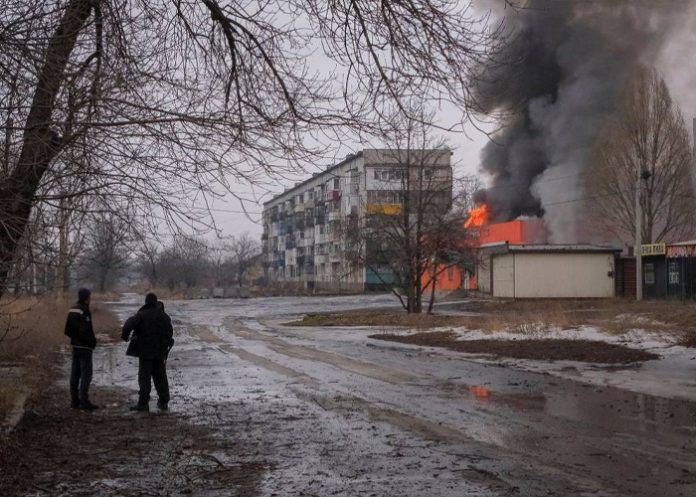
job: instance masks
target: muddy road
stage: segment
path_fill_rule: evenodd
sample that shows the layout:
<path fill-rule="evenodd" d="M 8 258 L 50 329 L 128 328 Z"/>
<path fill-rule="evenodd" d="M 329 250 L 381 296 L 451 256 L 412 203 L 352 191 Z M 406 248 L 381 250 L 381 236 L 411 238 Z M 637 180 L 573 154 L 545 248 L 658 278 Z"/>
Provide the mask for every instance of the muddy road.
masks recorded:
<path fill-rule="evenodd" d="M 144 415 L 151 420 L 176 420 L 176 446 L 195 446 L 200 454 L 227 467 L 252 468 L 253 477 L 240 481 L 202 483 L 160 486 L 150 481 L 147 495 L 374 496 L 696 496 L 696 404 L 605 387 L 474 361 L 459 353 L 368 339 L 375 329 L 320 329 L 282 326 L 293 317 L 306 312 L 390 305 L 385 297 L 348 297 L 340 298 L 287 298 L 166 303 L 175 324 L 177 342 L 168 364 L 172 392 L 171 413 Z M 140 414 L 128 413 L 122 400 L 110 402 L 110 391 L 128 392 L 135 400 L 135 361 L 124 356 L 124 345 L 105 347 L 95 358 L 95 398 L 107 407 L 93 416 L 143 422 Z M 107 474 L 100 481 L 118 482 L 119 495 L 129 495 L 127 482 Z M 134 302 L 114 305 L 124 317 L 137 308 Z M 195 440 L 186 445 L 188 431 Z M 130 463 L 138 464 L 137 450 Z"/>

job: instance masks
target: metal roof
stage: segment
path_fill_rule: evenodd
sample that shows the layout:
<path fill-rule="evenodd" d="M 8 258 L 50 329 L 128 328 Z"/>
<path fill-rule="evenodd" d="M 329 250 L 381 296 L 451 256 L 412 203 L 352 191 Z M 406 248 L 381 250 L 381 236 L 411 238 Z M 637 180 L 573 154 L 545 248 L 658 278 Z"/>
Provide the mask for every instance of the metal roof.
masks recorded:
<path fill-rule="evenodd" d="M 508 245 L 508 252 L 545 253 L 607 253 L 622 252 L 621 248 L 606 246 L 599 246 L 584 244 L 528 244 L 523 245 Z"/>

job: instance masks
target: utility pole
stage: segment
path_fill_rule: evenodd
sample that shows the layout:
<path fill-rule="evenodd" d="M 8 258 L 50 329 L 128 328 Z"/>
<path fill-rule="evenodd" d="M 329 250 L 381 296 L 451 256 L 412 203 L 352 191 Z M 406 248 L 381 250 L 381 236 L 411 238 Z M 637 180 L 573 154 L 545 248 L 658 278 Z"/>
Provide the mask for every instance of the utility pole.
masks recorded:
<path fill-rule="evenodd" d="M 635 232 L 634 253 L 636 264 L 636 300 L 641 301 L 643 297 L 642 284 L 642 223 L 641 194 L 641 182 L 642 176 L 640 167 L 638 167 L 637 172 L 635 192 Z"/>
<path fill-rule="evenodd" d="M 636 186 L 635 199 L 636 220 L 635 221 L 636 228 L 635 237 L 635 245 L 634 252 L 636 260 L 636 300 L 640 302 L 643 298 L 642 280 L 643 282 L 642 265 L 642 208 L 641 199 L 642 189 L 642 180 L 647 185 L 647 181 L 651 176 L 650 171 L 646 169 L 642 170 L 638 167 L 638 173 Z"/>

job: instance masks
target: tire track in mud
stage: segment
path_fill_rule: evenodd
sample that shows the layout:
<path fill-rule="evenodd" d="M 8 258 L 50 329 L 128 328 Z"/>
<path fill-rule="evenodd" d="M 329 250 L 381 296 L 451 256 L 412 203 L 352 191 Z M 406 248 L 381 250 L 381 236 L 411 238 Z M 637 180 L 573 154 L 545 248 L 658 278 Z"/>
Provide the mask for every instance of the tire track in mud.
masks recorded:
<path fill-rule="evenodd" d="M 317 385 L 320 383 L 316 379 L 299 371 L 284 366 L 264 357 L 250 352 L 239 347 L 235 347 L 227 343 L 211 331 L 207 326 L 197 325 L 192 325 L 190 328 L 191 333 L 199 338 L 207 344 L 214 347 L 223 352 L 233 354 L 246 361 L 265 369 L 293 379 L 301 383 L 309 385 Z"/>
<path fill-rule="evenodd" d="M 480 440 L 452 426 L 427 419 L 388 407 L 382 407 L 364 398 L 343 392 L 333 396 L 326 394 L 326 385 L 317 379 L 297 370 L 279 364 L 267 358 L 229 344 L 205 326 L 192 326 L 192 332 L 206 343 L 225 353 L 231 353 L 260 367 L 295 380 L 299 385 L 288 385 L 298 398 L 314 403 L 325 410 L 338 413 L 359 411 L 365 413 L 372 422 L 386 423 L 427 441 L 443 445 L 442 453 L 472 461 L 462 473 L 463 478 L 473 483 L 485 484 L 487 488 L 505 495 L 557 495 L 553 492 L 547 493 L 548 488 L 556 488 L 559 496 L 572 488 L 570 495 L 590 495 L 602 497 L 617 497 L 621 495 L 605 487 L 608 481 L 598 481 L 594 476 L 586 474 L 581 467 L 550 461 L 555 464 L 550 465 L 542 459 L 535 459 L 533 466 L 527 461 L 528 455 L 522 447 L 518 449 L 491 444 Z M 223 325 L 233 335 L 248 341 L 264 343 L 269 349 L 281 355 L 308 361 L 318 361 L 350 372 L 396 385 L 416 383 L 419 378 L 411 374 L 307 347 L 291 345 L 281 339 L 251 331 L 236 319 L 227 319 Z"/>
<path fill-rule="evenodd" d="M 261 341 L 267 344 L 271 350 L 283 355 L 303 360 L 323 362 L 343 370 L 378 380 L 393 384 L 414 383 L 419 381 L 419 377 L 403 371 L 374 364 L 370 362 L 361 361 L 341 355 L 320 350 L 315 348 L 292 345 L 281 339 L 248 330 L 239 319 L 228 319 L 223 323 L 227 330 L 234 335 L 247 340 Z"/>

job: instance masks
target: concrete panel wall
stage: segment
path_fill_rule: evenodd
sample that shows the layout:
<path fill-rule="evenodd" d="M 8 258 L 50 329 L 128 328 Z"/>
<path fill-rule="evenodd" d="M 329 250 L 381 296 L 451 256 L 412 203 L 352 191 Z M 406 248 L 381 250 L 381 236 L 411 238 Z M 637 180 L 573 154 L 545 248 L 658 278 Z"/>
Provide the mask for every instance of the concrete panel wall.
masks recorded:
<path fill-rule="evenodd" d="M 516 278 L 515 269 L 515 256 L 512 254 L 504 254 L 502 255 L 496 255 L 492 257 L 493 283 L 493 295 L 497 297 L 510 298 L 515 298 L 515 282 Z"/>
<path fill-rule="evenodd" d="M 516 253 L 514 266 L 514 298 L 612 298 L 615 293 L 614 277 L 608 274 L 614 271 L 614 254 L 596 253 L 564 253 L 560 254 L 548 253 Z M 494 294 L 498 296 L 497 290 L 494 285 Z M 494 273 L 494 279 L 498 277 Z"/>

